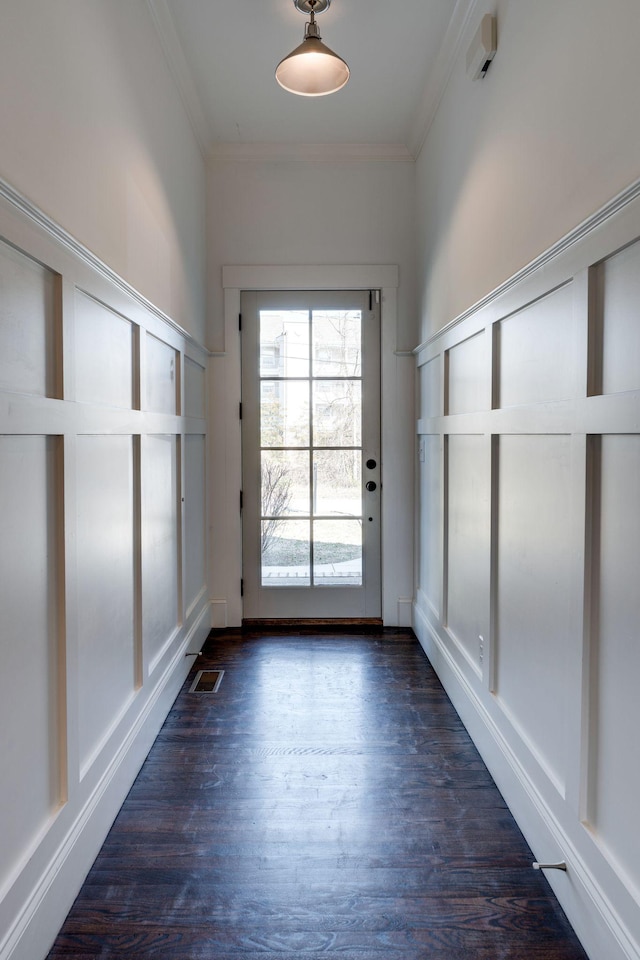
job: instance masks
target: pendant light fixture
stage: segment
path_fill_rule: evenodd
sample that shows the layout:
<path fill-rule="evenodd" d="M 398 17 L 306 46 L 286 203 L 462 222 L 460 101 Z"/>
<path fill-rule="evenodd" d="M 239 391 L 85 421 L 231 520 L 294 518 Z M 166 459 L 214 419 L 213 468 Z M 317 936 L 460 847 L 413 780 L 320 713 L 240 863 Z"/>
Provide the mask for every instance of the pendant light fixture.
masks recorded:
<path fill-rule="evenodd" d="M 330 5 L 331 0 L 293 0 L 295 7 L 303 14 L 310 14 L 310 21 L 306 23 L 303 42 L 278 64 L 275 72 L 276 80 L 284 89 L 297 95 L 313 97 L 322 96 L 336 92 L 346 85 L 350 75 L 348 64 L 322 42 L 318 27 L 315 21 L 315 15 L 324 12 Z"/>

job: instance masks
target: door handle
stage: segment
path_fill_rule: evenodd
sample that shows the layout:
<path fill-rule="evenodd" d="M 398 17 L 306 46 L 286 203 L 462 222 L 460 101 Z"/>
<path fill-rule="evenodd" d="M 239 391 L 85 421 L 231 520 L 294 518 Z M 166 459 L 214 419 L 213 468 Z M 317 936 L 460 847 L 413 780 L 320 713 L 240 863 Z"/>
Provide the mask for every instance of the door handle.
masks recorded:
<path fill-rule="evenodd" d="M 370 480 L 365 485 L 366 490 L 370 492 L 372 492 L 376 490 L 377 489 L 377 485 L 374 481 Z"/>

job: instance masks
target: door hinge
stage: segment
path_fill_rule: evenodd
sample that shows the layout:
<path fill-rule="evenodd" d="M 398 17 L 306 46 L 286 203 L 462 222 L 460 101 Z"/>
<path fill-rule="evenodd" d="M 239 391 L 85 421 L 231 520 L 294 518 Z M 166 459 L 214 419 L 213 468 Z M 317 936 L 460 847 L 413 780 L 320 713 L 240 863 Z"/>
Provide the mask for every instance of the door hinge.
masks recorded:
<path fill-rule="evenodd" d="M 242 314 L 239 314 L 238 321 L 238 328 L 241 333 L 242 330 Z"/>
<path fill-rule="evenodd" d="M 242 512 L 243 508 L 243 492 L 244 491 L 240 490 L 240 495 L 239 499 L 240 507 L 240 512 Z"/>
<path fill-rule="evenodd" d="M 244 581 L 245 580 L 241 579 L 240 586 L 240 594 L 242 598 L 244 594 Z"/>
<path fill-rule="evenodd" d="M 242 406 L 242 402 L 239 402 L 239 419 L 242 420 L 243 418 Z"/>

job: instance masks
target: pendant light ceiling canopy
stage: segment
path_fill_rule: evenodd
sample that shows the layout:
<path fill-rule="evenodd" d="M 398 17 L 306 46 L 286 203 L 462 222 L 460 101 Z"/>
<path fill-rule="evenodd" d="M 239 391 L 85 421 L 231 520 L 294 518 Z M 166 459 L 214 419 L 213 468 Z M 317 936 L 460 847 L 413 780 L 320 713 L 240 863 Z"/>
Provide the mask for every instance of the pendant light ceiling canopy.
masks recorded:
<path fill-rule="evenodd" d="M 322 96 L 339 91 L 349 80 L 350 72 L 347 63 L 323 43 L 315 19 L 315 15 L 324 12 L 330 5 L 331 0 L 293 0 L 295 6 L 301 13 L 310 15 L 310 21 L 306 24 L 303 42 L 278 64 L 275 74 L 277 82 L 287 91 L 303 96 Z"/>

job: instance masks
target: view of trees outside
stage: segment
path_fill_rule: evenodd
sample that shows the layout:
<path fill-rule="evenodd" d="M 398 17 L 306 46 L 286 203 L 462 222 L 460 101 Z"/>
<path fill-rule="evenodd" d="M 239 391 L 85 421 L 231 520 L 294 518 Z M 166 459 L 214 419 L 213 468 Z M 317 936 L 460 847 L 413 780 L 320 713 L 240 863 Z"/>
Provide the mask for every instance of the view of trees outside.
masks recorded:
<path fill-rule="evenodd" d="M 359 585 L 362 581 L 361 419 L 361 315 L 359 311 L 313 311 L 311 325 L 307 311 L 262 312 L 260 322 L 262 546 L 263 584 L 310 585 L 311 540 L 314 546 L 314 583 Z"/>

